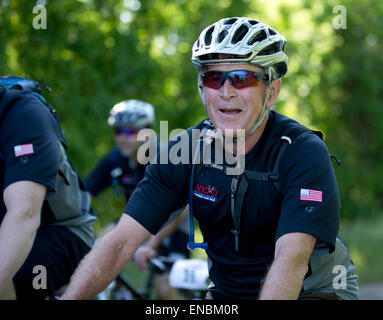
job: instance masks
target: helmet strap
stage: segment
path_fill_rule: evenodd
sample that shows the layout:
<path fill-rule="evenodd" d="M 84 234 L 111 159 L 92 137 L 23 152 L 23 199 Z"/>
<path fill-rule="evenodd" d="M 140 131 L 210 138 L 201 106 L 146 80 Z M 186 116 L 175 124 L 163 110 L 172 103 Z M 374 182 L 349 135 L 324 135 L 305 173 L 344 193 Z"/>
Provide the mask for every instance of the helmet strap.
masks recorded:
<path fill-rule="evenodd" d="M 272 67 L 268 67 L 267 69 L 268 75 L 268 82 L 266 85 L 266 94 L 261 111 L 261 112 L 256 122 L 250 131 L 246 133 L 245 137 L 246 136 L 250 135 L 255 132 L 255 131 L 263 122 L 265 118 L 268 113 L 268 109 L 266 107 L 268 101 L 270 97 L 271 89 L 270 90 L 270 85 L 272 81 L 272 71 L 273 73 Z"/>
<path fill-rule="evenodd" d="M 270 97 L 270 91 L 271 91 L 269 86 L 267 86 L 266 89 L 266 96 L 262 107 L 261 112 L 256 122 L 250 131 L 246 133 L 245 137 L 246 136 L 250 135 L 255 132 L 256 129 L 261 125 L 265 118 L 268 113 L 268 109 L 266 107 L 268 101 Z"/>

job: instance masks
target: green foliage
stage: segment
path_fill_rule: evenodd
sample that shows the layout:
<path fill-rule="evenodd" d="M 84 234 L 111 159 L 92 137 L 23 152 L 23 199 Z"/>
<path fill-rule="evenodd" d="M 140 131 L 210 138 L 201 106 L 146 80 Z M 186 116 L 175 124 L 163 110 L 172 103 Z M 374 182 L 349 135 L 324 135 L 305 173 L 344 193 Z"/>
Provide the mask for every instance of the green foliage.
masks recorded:
<path fill-rule="evenodd" d="M 357 218 L 352 221 L 343 222 L 340 231 L 340 235 L 345 242 L 349 250 L 354 263 L 356 267 L 356 273 L 359 279 L 359 284 L 365 285 L 364 284 L 382 281 L 383 277 L 383 259 L 381 254 L 381 249 L 383 238 L 383 219 L 381 217 L 371 220 Z"/>
<path fill-rule="evenodd" d="M 342 1 L 347 11 L 347 29 L 334 30 L 333 23 L 336 1 L 280 0 L 192 0 L 144 0 L 77 0 L 46 1 L 47 17 L 47 29 L 35 30 L 31 24 L 36 15 L 31 12 L 36 1 L 17 1 L 1 0 L 0 5 L 0 73 L 25 75 L 41 80 L 54 90 L 45 96 L 57 108 L 68 139 L 70 157 L 81 174 L 86 177 L 100 157 L 114 144 L 111 131 L 106 122 L 109 109 L 118 101 L 129 98 L 146 100 L 156 106 L 157 130 L 160 120 L 169 120 L 169 128 L 186 128 L 206 116 L 197 92 L 196 72 L 190 62 L 191 47 L 203 28 L 225 16 L 250 16 L 270 24 L 282 33 L 288 40 L 289 69 L 277 105 L 277 109 L 311 127 L 323 131 L 330 151 L 341 159 L 343 164 L 335 168 L 341 193 L 344 217 L 371 216 L 382 212 L 383 202 L 383 172 L 382 168 L 383 124 L 380 103 L 382 95 L 380 76 L 383 70 L 383 61 L 380 56 L 382 48 L 382 23 L 383 6 L 380 0 Z M 123 205 L 109 195 L 105 200 L 94 200 L 95 209 L 111 218 L 123 210 Z"/>

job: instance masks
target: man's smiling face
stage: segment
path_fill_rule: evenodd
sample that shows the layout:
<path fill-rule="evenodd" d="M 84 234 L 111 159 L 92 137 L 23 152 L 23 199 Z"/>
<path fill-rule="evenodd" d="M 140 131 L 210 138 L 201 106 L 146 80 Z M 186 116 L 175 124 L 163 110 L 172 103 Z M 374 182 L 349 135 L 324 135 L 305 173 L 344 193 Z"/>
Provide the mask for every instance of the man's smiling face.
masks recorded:
<path fill-rule="evenodd" d="M 218 89 L 213 89 L 205 86 L 206 96 L 206 108 L 209 116 L 216 128 L 221 130 L 225 135 L 225 130 L 229 129 L 233 130 L 240 129 L 250 130 L 256 122 L 261 112 L 266 93 L 266 87 L 264 81 L 259 81 L 258 86 L 248 87 L 240 89 L 235 89 L 230 83 L 229 79 L 225 79 L 224 84 Z M 239 64 L 220 64 L 207 66 L 206 71 L 221 71 L 246 70 L 258 72 L 263 72 L 260 68 L 254 65 L 247 63 L 241 63 Z"/>

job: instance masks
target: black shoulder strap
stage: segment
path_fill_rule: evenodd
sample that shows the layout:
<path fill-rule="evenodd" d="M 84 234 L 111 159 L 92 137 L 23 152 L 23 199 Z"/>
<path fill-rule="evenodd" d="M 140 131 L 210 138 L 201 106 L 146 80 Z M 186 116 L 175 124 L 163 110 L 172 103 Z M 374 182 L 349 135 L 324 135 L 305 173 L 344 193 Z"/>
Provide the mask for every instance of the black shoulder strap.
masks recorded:
<path fill-rule="evenodd" d="M 258 172 L 250 170 L 245 170 L 245 174 L 249 179 L 254 180 L 267 181 L 272 183 L 280 194 L 281 193 L 280 180 L 279 175 L 279 171 L 280 161 L 284 153 L 289 145 L 293 143 L 293 141 L 306 134 L 311 134 L 313 133 L 317 135 L 322 139 L 324 137 L 320 131 L 314 131 L 306 128 L 302 126 L 303 127 L 297 127 L 288 135 L 282 135 L 280 138 L 280 145 L 273 168 L 270 172 Z"/>
<path fill-rule="evenodd" d="M 241 213 L 246 191 L 248 187 L 248 181 L 246 175 L 242 174 L 241 176 L 237 177 L 233 177 L 232 181 L 231 194 L 231 211 L 233 223 L 233 228 L 231 231 L 235 238 L 235 251 L 239 251 L 239 238 L 241 219 Z"/>
<path fill-rule="evenodd" d="M 278 177 L 277 179 L 274 183 L 274 185 L 280 194 L 282 191 L 280 185 L 279 172 L 279 168 L 280 160 L 288 145 L 292 143 L 292 139 L 290 137 L 286 136 L 282 136 L 281 138 L 282 142 L 282 145 L 280 149 L 274 165 L 273 172 L 273 176 Z M 313 130 L 309 130 L 307 131 L 301 132 L 298 136 L 293 139 L 295 140 L 304 135 L 309 134 L 315 134 L 322 140 L 323 140 L 323 136 L 322 132 Z"/>

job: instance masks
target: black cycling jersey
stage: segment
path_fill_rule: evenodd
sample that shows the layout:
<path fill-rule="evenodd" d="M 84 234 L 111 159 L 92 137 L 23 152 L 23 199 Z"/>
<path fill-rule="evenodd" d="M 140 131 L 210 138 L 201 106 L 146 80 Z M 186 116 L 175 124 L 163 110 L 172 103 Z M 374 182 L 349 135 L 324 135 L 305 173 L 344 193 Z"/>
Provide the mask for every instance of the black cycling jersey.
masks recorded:
<path fill-rule="evenodd" d="M 139 181 L 143 180 L 146 165 L 142 165 L 131 159 L 122 156 L 117 145 L 112 151 L 105 155 L 90 174 L 85 183 L 88 189 L 93 195 L 97 195 L 106 188 L 111 185 L 116 188 L 121 188 L 127 200 L 128 200 Z"/>
<path fill-rule="evenodd" d="M 340 200 L 336 179 L 328 151 L 322 140 L 314 134 L 305 134 L 294 140 L 281 157 L 279 167 L 280 193 L 271 182 L 250 180 L 242 206 L 239 242 L 239 251 L 235 250 L 230 198 L 232 183 L 232 177 L 210 169 L 202 171 L 193 184 L 194 193 L 193 198 L 194 214 L 199 223 L 204 240 L 208 242 L 207 253 L 211 263 L 210 277 L 221 297 L 253 299 L 258 296 L 261 284 L 273 259 L 276 240 L 282 235 L 292 232 L 302 232 L 311 234 L 327 246 L 331 253 L 334 249 L 339 223 Z M 168 164 L 149 165 L 142 183 L 138 185 L 124 211 L 153 233 L 157 231 L 172 211 L 185 205 L 188 199 L 191 164 Z M 255 146 L 246 154 L 245 165 L 246 170 L 267 172 L 270 167 L 270 150 L 265 146 L 270 146 L 269 139 L 274 139 L 280 132 L 276 132 L 274 128 L 297 126 L 298 122 L 271 110 L 264 132 Z M 197 129 L 201 128 L 201 123 L 192 128 Z M 169 149 L 177 142 L 171 141 Z M 186 131 L 191 136 L 191 128 Z"/>
<path fill-rule="evenodd" d="M 48 195 L 55 192 L 56 175 L 58 168 L 58 153 L 56 132 L 48 110 L 38 99 L 31 95 L 25 95 L 19 97 L 18 101 L 14 103 L 14 106 L 5 112 L 6 105 L 2 103 L 0 113 L 2 117 L 0 129 L 0 179 L 1 183 L 0 206 L 0 221 L 6 213 L 6 209 L 3 200 L 3 190 L 12 183 L 23 180 L 29 180 L 46 186 L 48 190 Z M 42 224 L 56 220 L 47 210 L 42 213 Z M 0 101 L 3 99 L 6 89 L 0 87 Z"/>

